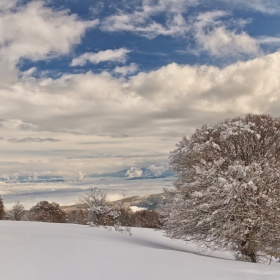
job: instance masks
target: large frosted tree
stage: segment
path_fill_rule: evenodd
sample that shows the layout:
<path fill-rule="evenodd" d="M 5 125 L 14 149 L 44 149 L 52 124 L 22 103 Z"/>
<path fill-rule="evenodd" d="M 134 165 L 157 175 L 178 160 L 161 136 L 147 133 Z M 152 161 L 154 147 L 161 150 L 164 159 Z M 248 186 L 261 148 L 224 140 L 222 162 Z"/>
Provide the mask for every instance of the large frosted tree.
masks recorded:
<path fill-rule="evenodd" d="M 243 117 L 226 120 L 214 126 L 201 126 L 190 138 L 184 137 L 170 156 L 170 163 L 179 176 L 174 185 L 174 189 L 165 191 L 169 201 L 164 208 L 164 229 L 167 236 L 194 242 L 203 247 L 215 250 L 231 250 L 238 257 L 255 263 L 262 258 L 279 254 L 280 246 L 280 119 L 265 115 L 257 115 L 249 114 Z"/>

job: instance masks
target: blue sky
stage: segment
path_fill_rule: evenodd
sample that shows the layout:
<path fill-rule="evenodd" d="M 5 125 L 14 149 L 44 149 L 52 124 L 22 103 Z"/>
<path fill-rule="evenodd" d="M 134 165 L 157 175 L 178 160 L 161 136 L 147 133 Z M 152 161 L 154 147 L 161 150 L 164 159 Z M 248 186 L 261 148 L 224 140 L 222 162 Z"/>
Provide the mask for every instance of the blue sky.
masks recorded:
<path fill-rule="evenodd" d="M 43 196 L 54 200 L 57 191 L 57 202 L 68 203 L 80 190 L 96 183 L 92 176 L 127 170 L 123 179 L 141 176 L 144 167 L 158 175 L 168 169 L 168 156 L 182 136 L 189 135 L 199 126 L 248 113 L 268 113 L 279 117 L 280 53 L 280 3 L 276 0 L 234 1 L 220 0 L 145 0 L 114 1 L 60 0 L 30 1 L 0 0 L 0 88 L 1 104 L 0 108 L 1 154 L 0 194 L 10 202 L 23 197 L 27 204 L 31 198 Z M 98 184 L 114 193 L 124 188 L 128 194 L 142 194 L 159 192 L 162 186 L 171 185 L 170 181 L 161 178 L 153 185 L 148 178 L 140 181 L 143 188 L 118 178 L 114 184 L 111 179 Z M 37 178 L 53 178 L 47 182 L 42 182 Z M 62 182 L 57 182 L 55 178 L 62 178 Z"/>
<path fill-rule="evenodd" d="M 101 1 L 97 2 L 89 1 L 49 1 L 44 5 L 54 11 L 67 10 L 69 14 L 78 14 L 79 20 L 98 21 L 97 27 L 87 29 L 81 39 L 81 43 L 73 45 L 70 53 L 53 60 L 35 62 L 33 61 L 24 61 L 20 67 L 22 71 L 36 65 L 38 71 L 53 71 L 53 75 L 60 73 L 72 73 L 92 71 L 97 74 L 103 71 L 113 71 L 116 67 L 134 63 L 138 65 L 138 71 L 148 71 L 155 70 L 172 62 L 191 65 L 200 64 L 214 65 L 223 67 L 238 60 L 245 60 L 256 56 L 256 50 L 251 47 L 247 49 L 246 42 L 239 47 L 235 42 L 235 48 L 229 52 L 226 50 L 219 54 L 218 42 L 213 42 L 212 50 L 202 41 L 195 38 L 198 31 L 197 24 L 203 20 L 199 19 L 205 17 L 211 12 L 213 16 L 204 25 L 205 32 L 222 27 L 226 28 L 221 36 L 231 34 L 237 36 L 243 33 L 250 37 L 264 54 L 274 52 L 278 49 L 279 41 L 279 31 L 280 23 L 277 9 L 279 5 L 276 1 L 269 3 L 269 1 L 254 1 L 260 3 L 249 5 L 240 1 L 234 1 L 230 4 L 225 1 L 139 1 Z M 124 62 L 105 61 L 94 64 L 89 62 L 81 66 L 70 67 L 72 59 L 87 52 L 97 53 L 108 49 L 115 50 L 124 48 L 129 51 Z M 180 16 L 186 22 L 176 27 L 173 21 Z M 138 16 L 140 23 L 134 21 Z M 215 13 L 221 14 L 213 18 Z M 205 38 L 208 34 L 202 34 Z M 270 39 L 270 43 L 264 42 Z M 153 24 L 158 26 L 153 28 Z M 174 12 L 169 11 L 173 8 Z M 31 1 L 23 1 L 27 3 Z"/>

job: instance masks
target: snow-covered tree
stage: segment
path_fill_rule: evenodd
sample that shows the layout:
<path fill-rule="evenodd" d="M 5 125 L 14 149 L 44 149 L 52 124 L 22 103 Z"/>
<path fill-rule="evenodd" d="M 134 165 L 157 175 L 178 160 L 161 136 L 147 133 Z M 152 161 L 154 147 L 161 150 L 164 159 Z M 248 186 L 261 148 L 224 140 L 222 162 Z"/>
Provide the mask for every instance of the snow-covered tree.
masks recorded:
<path fill-rule="evenodd" d="M 270 255 L 277 255 L 280 251 L 280 119 L 265 115 L 249 114 L 243 117 L 226 120 L 214 126 L 201 126 L 190 138 L 184 137 L 170 156 L 170 163 L 179 176 L 175 182 L 173 190 L 164 190 L 169 201 L 164 207 L 164 229 L 167 236 L 194 242 L 202 247 L 214 250 L 231 250 L 238 257 L 252 262 L 256 262 L 263 257 Z"/>
<path fill-rule="evenodd" d="M 96 225 L 107 225 L 108 221 L 107 220 L 107 216 L 111 209 L 108 205 L 107 199 L 108 193 L 107 191 L 101 190 L 95 187 L 95 188 L 90 187 L 88 192 L 83 195 L 79 200 L 79 202 L 83 204 L 86 208 L 94 214 L 92 223 Z"/>
<path fill-rule="evenodd" d="M 83 204 L 92 214 L 93 221 L 90 221 L 89 224 L 91 226 L 109 226 L 109 230 L 112 227 L 117 231 L 124 233 L 127 233 L 131 235 L 130 228 L 121 228 L 119 223 L 118 218 L 121 214 L 123 207 L 123 203 L 125 199 L 121 200 L 116 204 L 111 204 L 107 201 L 108 193 L 107 191 L 99 189 L 95 187 L 94 188 L 90 187 L 88 192 L 83 195 L 78 201 Z"/>
<path fill-rule="evenodd" d="M 21 220 L 25 213 L 25 209 L 23 205 L 18 201 L 17 201 L 10 211 L 7 212 L 7 219 L 12 220 L 17 220 L 17 221 Z"/>

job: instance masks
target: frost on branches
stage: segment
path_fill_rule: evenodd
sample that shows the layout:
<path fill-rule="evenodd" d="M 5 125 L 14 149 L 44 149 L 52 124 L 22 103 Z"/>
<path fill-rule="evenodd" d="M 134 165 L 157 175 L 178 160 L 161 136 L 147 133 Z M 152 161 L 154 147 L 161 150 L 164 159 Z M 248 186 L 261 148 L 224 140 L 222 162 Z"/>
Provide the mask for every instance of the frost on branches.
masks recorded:
<path fill-rule="evenodd" d="M 119 221 L 118 223 L 118 218 L 121 214 L 125 197 L 118 203 L 113 206 L 108 203 L 107 200 L 108 192 L 95 188 L 90 187 L 88 192 L 83 195 L 80 199 L 79 202 L 83 204 L 92 214 L 92 221 L 88 223 L 91 226 L 102 226 L 107 228 L 110 230 L 114 229 L 116 231 L 126 234 L 132 235 L 130 228 L 126 227 L 121 227 Z"/>
<path fill-rule="evenodd" d="M 280 119 L 265 115 L 257 115 L 249 114 L 244 117 L 226 120 L 219 124 L 212 126 L 202 126 L 189 138 L 184 137 L 171 154 L 170 163 L 179 176 L 174 185 L 174 189 L 170 191 L 164 190 L 169 200 L 164 209 L 164 229 L 167 236 L 194 242 L 204 248 L 209 248 L 213 250 L 230 250 L 240 259 L 256 262 L 265 257 L 274 256 L 279 256 L 280 250 Z"/>

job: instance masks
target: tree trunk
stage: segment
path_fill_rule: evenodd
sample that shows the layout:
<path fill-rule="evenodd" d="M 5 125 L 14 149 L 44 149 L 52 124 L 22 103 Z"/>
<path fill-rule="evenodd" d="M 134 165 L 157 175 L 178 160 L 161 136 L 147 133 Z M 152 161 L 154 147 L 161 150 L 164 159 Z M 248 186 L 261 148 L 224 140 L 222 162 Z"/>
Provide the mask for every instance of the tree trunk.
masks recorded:
<path fill-rule="evenodd" d="M 241 251 L 242 255 L 249 258 L 250 260 L 250 262 L 255 263 L 257 262 L 255 251 L 249 246 L 248 247 L 248 242 L 250 241 L 242 241 L 241 244 Z"/>

